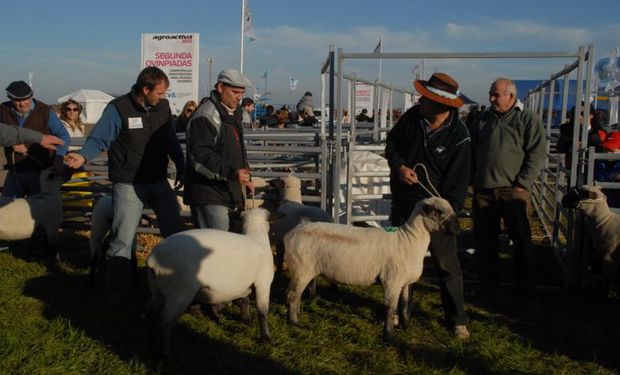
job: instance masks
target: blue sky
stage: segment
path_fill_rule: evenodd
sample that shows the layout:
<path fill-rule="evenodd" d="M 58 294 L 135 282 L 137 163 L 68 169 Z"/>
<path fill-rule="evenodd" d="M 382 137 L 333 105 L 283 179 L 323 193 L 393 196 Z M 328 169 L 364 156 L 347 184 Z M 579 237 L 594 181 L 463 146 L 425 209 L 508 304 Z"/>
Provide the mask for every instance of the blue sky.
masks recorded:
<path fill-rule="evenodd" d="M 307 90 L 318 94 L 320 87 L 320 67 L 331 43 L 349 52 L 371 52 L 382 35 L 384 39 L 384 52 L 486 52 L 509 51 L 576 51 L 579 45 L 595 44 L 597 60 L 620 44 L 620 1 L 536 1 L 488 2 L 393 0 L 323 1 L 250 0 L 257 40 L 245 44 L 245 72 L 259 88 L 263 88 L 263 71 L 268 70 L 268 90 L 272 92 L 274 103 L 294 102 Z M 127 1 L 54 1 L 32 0 L 28 2 L 3 0 L 0 22 L 3 34 L 0 43 L 0 87 L 5 88 L 12 80 L 27 79 L 29 72 L 34 72 L 35 97 L 52 104 L 57 98 L 80 88 L 100 89 L 113 95 L 127 92 L 140 69 L 140 33 L 200 32 L 200 86 L 202 95 L 208 79 L 207 57 L 213 58 L 213 75 L 227 67 L 239 68 L 239 46 L 240 0 Z M 455 77 L 466 94 L 485 104 L 489 82 L 500 75 L 518 79 L 544 79 L 571 61 L 564 60 L 467 60 L 433 61 L 425 61 L 427 78 L 434 70 L 444 71 Z M 411 69 L 418 61 L 383 60 L 383 82 L 411 88 Z M 344 71 L 372 80 L 378 76 L 378 61 L 348 61 Z M 288 85 L 289 75 L 299 79 L 299 89 L 289 94 Z"/>

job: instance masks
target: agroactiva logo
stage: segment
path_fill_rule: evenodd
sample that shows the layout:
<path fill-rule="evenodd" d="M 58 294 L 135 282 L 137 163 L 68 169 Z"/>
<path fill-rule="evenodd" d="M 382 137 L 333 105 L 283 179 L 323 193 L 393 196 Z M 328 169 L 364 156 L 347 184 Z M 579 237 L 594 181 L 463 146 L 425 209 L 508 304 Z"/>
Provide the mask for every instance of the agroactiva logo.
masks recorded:
<path fill-rule="evenodd" d="M 193 39 L 193 35 L 189 34 L 190 35 L 184 34 L 155 34 L 157 35 L 153 35 L 152 39 L 155 40 L 159 41 L 164 40 L 180 40 L 192 42 L 190 41 Z"/>

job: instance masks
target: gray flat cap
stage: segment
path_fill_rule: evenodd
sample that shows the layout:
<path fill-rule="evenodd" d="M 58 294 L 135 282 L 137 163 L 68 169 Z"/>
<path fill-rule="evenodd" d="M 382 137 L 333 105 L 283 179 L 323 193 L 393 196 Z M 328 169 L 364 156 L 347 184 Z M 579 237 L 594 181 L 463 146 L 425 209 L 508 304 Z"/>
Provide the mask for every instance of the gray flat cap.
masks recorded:
<path fill-rule="evenodd" d="M 252 87 L 251 81 L 244 75 L 240 73 L 234 69 L 225 69 L 219 73 L 217 83 L 221 82 L 229 86 L 244 88 Z"/>

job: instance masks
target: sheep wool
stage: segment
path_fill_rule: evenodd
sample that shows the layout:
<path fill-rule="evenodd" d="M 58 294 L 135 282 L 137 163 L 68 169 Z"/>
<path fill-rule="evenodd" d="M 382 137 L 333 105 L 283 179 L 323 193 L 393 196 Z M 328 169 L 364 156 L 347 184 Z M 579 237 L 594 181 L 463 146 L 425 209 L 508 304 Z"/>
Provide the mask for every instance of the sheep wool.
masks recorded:
<path fill-rule="evenodd" d="M 243 235 L 212 229 L 198 229 L 181 232 L 166 238 L 155 247 L 146 260 L 151 299 L 147 308 L 151 328 L 157 337 L 160 350 L 166 355 L 170 354 L 170 334 L 172 327 L 194 299 L 202 303 L 217 304 L 247 297 L 254 288 L 255 293 L 262 341 L 270 341 L 267 319 L 271 283 L 274 275 L 273 261 L 268 235 L 270 214 L 265 209 L 258 208 L 243 212 Z M 242 315 L 249 315 L 249 311 L 242 311 Z"/>
<path fill-rule="evenodd" d="M 289 311 L 289 323 L 298 324 L 301 294 L 310 281 L 320 274 L 330 282 L 364 286 L 372 285 L 379 278 L 384 288 L 384 295 L 387 308 L 384 333 L 390 335 L 393 329 L 393 318 L 400 296 L 401 300 L 400 320 L 405 329 L 409 320 L 408 302 L 410 285 L 418 280 L 422 273 L 424 257 L 430 243 L 431 232 L 440 231 L 455 233 L 459 226 L 456 217 L 449 203 L 441 198 L 428 198 L 418 203 L 408 221 L 396 230 L 392 232 L 377 228 L 365 228 L 329 223 L 303 223 L 284 236 L 285 260 L 289 267 L 291 281 L 287 290 L 287 300 Z"/>

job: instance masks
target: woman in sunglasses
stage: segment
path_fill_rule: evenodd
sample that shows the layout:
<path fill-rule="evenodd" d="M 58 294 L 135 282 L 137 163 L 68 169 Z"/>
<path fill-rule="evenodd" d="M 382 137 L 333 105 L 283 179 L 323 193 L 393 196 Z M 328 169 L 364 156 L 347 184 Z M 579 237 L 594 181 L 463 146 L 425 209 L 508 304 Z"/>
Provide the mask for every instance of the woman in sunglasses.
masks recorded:
<path fill-rule="evenodd" d="M 69 134 L 71 138 L 85 137 L 85 129 L 84 125 L 81 120 L 82 107 L 76 100 L 70 99 L 61 104 L 61 108 L 60 119 Z M 79 149 L 79 146 L 69 146 L 69 150 Z"/>
<path fill-rule="evenodd" d="M 190 100 L 185 104 L 181 113 L 177 118 L 175 128 L 176 132 L 180 132 L 184 133 L 186 129 L 188 123 L 194 111 L 196 110 L 197 106 L 196 101 Z"/>

